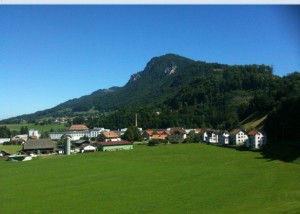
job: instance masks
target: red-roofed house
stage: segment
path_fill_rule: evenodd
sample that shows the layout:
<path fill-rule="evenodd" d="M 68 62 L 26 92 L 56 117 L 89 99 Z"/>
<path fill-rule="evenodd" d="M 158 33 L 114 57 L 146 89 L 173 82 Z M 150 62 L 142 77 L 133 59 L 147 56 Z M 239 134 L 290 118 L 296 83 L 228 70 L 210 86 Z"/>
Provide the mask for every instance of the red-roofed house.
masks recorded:
<path fill-rule="evenodd" d="M 89 129 L 86 125 L 82 124 L 75 124 L 77 125 L 72 125 L 69 129 L 69 131 L 80 131 L 89 130 Z"/>
<path fill-rule="evenodd" d="M 129 150 L 133 149 L 133 143 L 125 140 L 121 141 L 117 141 L 105 142 L 98 142 L 101 151 L 112 151 L 125 150 Z"/>
<path fill-rule="evenodd" d="M 250 148 L 259 148 L 264 145 L 266 144 L 265 137 L 263 133 L 258 130 L 253 130 L 249 132 L 248 133 L 249 138 L 247 142 L 246 141 L 246 146 Z"/>
<path fill-rule="evenodd" d="M 104 136 L 106 140 L 106 142 L 111 141 L 121 141 L 120 134 L 115 132 L 113 132 L 109 131 L 111 132 L 105 131 L 101 133 L 104 135 Z"/>

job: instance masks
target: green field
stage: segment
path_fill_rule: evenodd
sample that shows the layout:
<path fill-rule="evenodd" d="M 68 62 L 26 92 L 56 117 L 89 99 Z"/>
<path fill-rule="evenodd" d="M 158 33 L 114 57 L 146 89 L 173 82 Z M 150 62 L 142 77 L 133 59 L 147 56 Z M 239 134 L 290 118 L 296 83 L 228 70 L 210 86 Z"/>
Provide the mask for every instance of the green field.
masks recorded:
<path fill-rule="evenodd" d="M 0 176 L 1 190 L 0 199 L 1 203 L 0 213 L 198 213 L 300 213 L 300 165 L 295 163 L 287 163 L 279 161 L 271 161 L 263 159 L 259 152 L 240 151 L 202 144 L 179 144 L 177 145 L 165 145 L 150 147 L 137 144 L 132 151 L 102 152 L 64 156 L 42 157 L 26 162 L 8 162 L 0 158 Z"/>
<path fill-rule="evenodd" d="M 36 125 L 32 123 L 33 124 L 30 123 L 26 124 L 0 124 L 0 126 L 5 126 L 11 130 L 11 131 L 15 130 L 16 131 L 20 131 L 20 130 L 22 126 L 26 126 L 29 128 L 27 129 L 32 129 L 40 131 L 50 131 L 51 129 L 56 130 L 66 129 L 66 126 L 62 124 L 58 124 L 40 125 Z"/>

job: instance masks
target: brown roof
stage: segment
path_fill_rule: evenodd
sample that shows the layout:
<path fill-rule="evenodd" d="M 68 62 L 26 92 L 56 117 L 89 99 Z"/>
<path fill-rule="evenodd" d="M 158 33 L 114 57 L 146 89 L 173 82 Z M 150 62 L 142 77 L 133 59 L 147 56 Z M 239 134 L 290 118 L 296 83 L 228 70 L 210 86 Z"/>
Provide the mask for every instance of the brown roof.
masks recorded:
<path fill-rule="evenodd" d="M 232 135 L 236 135 L 241 131 L 245 133 L 246 135 L 246 132 L 244 130 L 240 129 L 234 129 L 228 134 Z"/>
<path fill-rule="evenodd" d="M 134 143 L 124 140 L 122 141 L 117 141 L 103 142 L 98 142 L 99 145 L 104 146 L 108 146 L 123 145 L 130 145 Z"/>
<path fill-rule="evenodd" d="M 69 129 L 69 131 L 76 131 L 89 130 L 89 129 L 86 125 L 82 124 L 78 124 L 76 125 L 72 125 Z"/>
<path fill-rule="evenodd" d="M 102 132 L 102 134 L 103 134 L 105 138 L 119 138 L 120 136 L 121 135 L 115 132 Z"/>
<path fill-rule="evenodd" d="M 30 150 L 47 149 L 54 149 L 56 146 L 54 142 L 50 139 L 30 139 L 24 143 L 23 146 L 23 150 Z"/>
<path fill-rule="evenodd" d="M 257 130 L 253 130 L 249 132 L 248 131 L 248 135 L 255 135 L 259 132 L 261 131 Z"/>
<path fill-rule="evenodd" d="M 161 134 L 163 135 L 156 134 L 158 135 L 154 135 L 153 134 L 152 139 L 160 140 L 162 140 L 166 139 L 167 135 Z"/>

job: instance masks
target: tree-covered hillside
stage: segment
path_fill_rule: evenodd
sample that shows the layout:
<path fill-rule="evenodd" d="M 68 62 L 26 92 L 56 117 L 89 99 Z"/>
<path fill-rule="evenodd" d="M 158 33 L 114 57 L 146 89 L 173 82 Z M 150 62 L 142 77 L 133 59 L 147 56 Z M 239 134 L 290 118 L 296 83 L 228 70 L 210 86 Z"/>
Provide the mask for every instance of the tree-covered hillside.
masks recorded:
<path fill-rule="evenodd" d="M 48 117 L 74 117 L 80 112 L 82 117 L 88 119 L 84 121 L 91 127 L 98 126 L 114 129 L 126 127 L 134 124 L 134 114 L 138 114 L 139 126 L 143 128 L 163 128 L 181 126 L 188 128 L 203 127 L 209 127 L 219 129 L 229 129 L 242 127 L 241 122 L 250 115 L 269 115 L 266 120 L 266 130 L 270 133 L 275 133 L 277 135 L 269 134 L 270 138 L 278 139 L 282 138 L 294 140 L 299 138 L 294 133 L 299 133 L 297 121 L 299 117 L 298 111 L 300 95 L 300 74 L 296 72 L 284 77 L 279 77 L 273 74 L 272 66 L 262 65 L 228 65 L 191 60 L 184 57 L 172 54 L 167 54 L 150 60 L 143 71 L 133 74 L 126 85 L 122 87 L 113 87 L 109 89 L 101 89 L 89 95 L 76 99 L 70 100 L 51 109 L 17 117 L 2 121 L 4 123 L 17 122 L 23 119 L 28 121 Z"/>

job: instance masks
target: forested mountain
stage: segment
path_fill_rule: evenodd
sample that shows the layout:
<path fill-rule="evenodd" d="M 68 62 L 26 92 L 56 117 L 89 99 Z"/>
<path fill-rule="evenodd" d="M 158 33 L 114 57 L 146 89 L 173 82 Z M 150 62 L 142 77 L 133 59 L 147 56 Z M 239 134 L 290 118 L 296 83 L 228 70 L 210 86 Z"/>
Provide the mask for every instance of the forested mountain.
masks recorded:
<path fill-rule="evenodd" d="M 86 124 L 91 127 L 98 126 L 114 129 L 126 127 L 134 124 L 134 114 L 138 114 L 139 126 L 143 128 L 164 128 L 176 126 L 182 126 L 187 128 L 204 127 L 223 129 L 230 129 L 242 126 L 241 121 L 251 115 L 263 114 L 268 115 L 266 129 L 270 132 L 276 132 L 277 139 L 286 136 L 291 136 L 292 132 L 300 133 L 297 122 L 300 97 L 300 74 L 296 72 L 283 77 L 279 77 L 273 74 L 272 66 L 262 65 L 236 65 L 232 66 L 222 64 L 197 61 L 173 54 L 167 54 L 159 57 L 155 57 L 148 62 L 144 70 L 136 73 L 131 76 L 127 84 L 122 87 L 113 87 L 109 89 L 102 89 L 77 99 L 70 100 L 51 109 L 9 119 L 1 122 L 16 122 L 22 119 L 29 121 L 49 117 L 71 117 L 80 112 L 87 117 Z M 285 131 L 277 132 L 283 126 Z M 280 119 L 280 123 L 275 122 Z"/>

